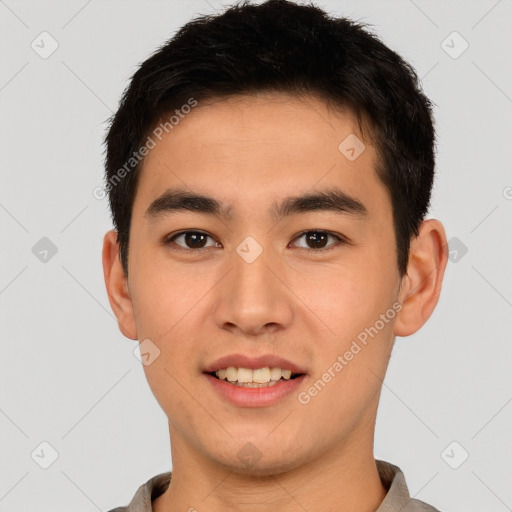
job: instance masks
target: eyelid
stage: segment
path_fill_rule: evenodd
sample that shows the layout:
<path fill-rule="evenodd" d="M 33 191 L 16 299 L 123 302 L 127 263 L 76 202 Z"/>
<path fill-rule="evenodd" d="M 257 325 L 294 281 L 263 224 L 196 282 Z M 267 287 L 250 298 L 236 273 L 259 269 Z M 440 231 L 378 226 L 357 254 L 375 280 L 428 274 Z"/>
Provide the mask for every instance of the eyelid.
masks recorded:
<path fill-rule="evenodd" d="M 198 229 L 186 229 L 188 230 L 183 230 L 166 236 L 163 240 L 163 245 L 165 246 L 173 244 L 175 239 L 182 235 L 190 233 L 199 234 L 204 235 L 211 238 L 217 242 L 215 243 L 220 243 L 213 236 L 208 233 Z M 172 248 L 175 250 L 181 250 L 189 252 L 199 252 L 203 250 L 211 248 L 213 246 L 195 249 L 182 246 L 176 244 L 178 249 Z"/>
<path fill-rule="evenodd" d="M 321 253 L 328 251 L 337 247 L 344 244 L 349 244 L 348 239 L 342 235 L 327 230 L 321 229 L 308 229 L 303 231 L 294 237 L 292 241 L 294 241 L 302 237 L 308 233 L 319 233 L 332 236 L 337 239 L 337 243 L 332 244 L 324 248 L 319 248 L 319 249 L 303 247 L 301 249 L 305 250 L 310 252 Z"/>
<path fill-rule="evenodd" d="M 326 230 L 313 228 L 302 231 L 293 237 L 292 242 L 293 242 L 307 234 L 312 232 L 326 234 L 336 238 L 337 242 L 326 247 L 327 248 L 312 248 L 303 247 L 299 248 L 309 252 L 322 253 L 341 245 L 350 244 L 350 241 L 343 235 Z M 175 239 L 182 235 L 189 233 L 201 234 L 211 238 L 217 242 L 215 243 L 220 243 L 210 234 L 204 231 L 197 229 L 187 229 L 166 236 L 163 240 L 163 245 L 171 245 Z M 203 251 L 212 247 L 213 246 L 194 249 L 178 245 L 179 249 L 174 250 L 183 250 L 189 252 L 198 252 Z"/>

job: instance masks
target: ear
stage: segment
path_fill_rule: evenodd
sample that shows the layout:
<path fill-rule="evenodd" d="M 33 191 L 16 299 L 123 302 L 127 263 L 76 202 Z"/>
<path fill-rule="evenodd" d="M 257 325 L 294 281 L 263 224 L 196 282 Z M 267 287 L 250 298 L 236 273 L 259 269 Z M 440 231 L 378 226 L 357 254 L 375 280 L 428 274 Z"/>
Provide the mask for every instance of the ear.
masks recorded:
<path fill-rule="evenodd" d="M 403 277 L 399 297 L 402 307 L 397 317 L 395 325 L 395 336 L 409 336 L 421 328 L 431 315 L 439 299 L 444 274 L 448 259 L 448 247 L 445 232 L 442 224 L 437 219 L 424 220 L 420 226 L 418 236 L 411 240 L 410 251 L 407 272 Z"/>
<path fill-rule="evenodd" d="M 103 242 L 102 259 L 103 268 L 105 283 L 110 304 L 113 311 L 118 321 L 119 328 L 123 335 L 130 339 L 134 340 L 138 339 L 132 300 L 129 291 L 127 278 L 123 272 L 117 240 L 117 231 L 111 230 L 105 234 Z"/>

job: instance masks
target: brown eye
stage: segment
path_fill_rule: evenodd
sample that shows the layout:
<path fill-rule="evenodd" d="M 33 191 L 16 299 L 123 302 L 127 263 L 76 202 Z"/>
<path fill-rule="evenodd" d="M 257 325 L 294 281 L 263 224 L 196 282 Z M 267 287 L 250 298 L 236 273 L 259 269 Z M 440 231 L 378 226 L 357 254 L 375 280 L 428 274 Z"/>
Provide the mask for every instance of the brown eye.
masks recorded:
<path fill-rule="evenodd" d="M 186 231 L 177 234 L 167 240 L 167 243 L 175 243 L 180 247 L 191 250 L 196 249 L 202 249 L 208 246 L 206 244 L 208 238 L 211 238 L 211 236 L 201 232 L 195 231 Z M 182 239 L 182 243 L 177 243 L 175 242 L 180 239 Z"/>
<path fill-rule="evenodd" d="M 164 241 L 166 245 L 176 245 L 185 250 L 196 250 L 205 249 L 209 247 L 219 247 L 220 245 L 208 234 L 198 231 L 193 231 L 189 230 L 178 233 Z M 341 237 L 332 233 L 320 230 L 309 230 L 298 236 L 295 240 L 304 239 L 306 245 L 298 246 L 307 250 L 318 252 L 330 250 L 334 246 L 339 245 L 335 242 L 343 243 L 347 242 Z M 208 239 L 212 239 L 212 243 L 208 245 Z M 335 241 L 329 244 L 329 238 Z"/>
<path fill-rule="evenodd" d="M 328 232 L 317 230 L 311 230 L 301 234 L 296 240 L 304 238 L 306 245 L 301 247 L 310 250 L 328 250 L 333 244 L 327 245 L 329 237 L 331 237 L 337 241 L 341 242 L 345 241 L 340 237 Z"/>

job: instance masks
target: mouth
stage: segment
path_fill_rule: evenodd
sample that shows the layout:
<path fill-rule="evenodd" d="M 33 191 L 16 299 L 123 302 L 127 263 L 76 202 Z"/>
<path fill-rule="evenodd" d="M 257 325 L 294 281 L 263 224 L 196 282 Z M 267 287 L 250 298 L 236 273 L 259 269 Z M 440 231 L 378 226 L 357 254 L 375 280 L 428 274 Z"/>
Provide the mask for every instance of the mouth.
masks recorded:
<path fill-rule="evenodd" d="M 289 369 L 283 369 L 279 367 L 264 367 L 252 369 L 243 367 L 238 367 L 230 366 L 228 367 L 219 369 L 214 371 L 204 372 L 218 380 L 226 382 L 234 386 L 249 388 L 262 388 L 274 386 L 281 382 L 285 382 L 296 379 L 306 374 L 305 373 L 293 372 Z"/>

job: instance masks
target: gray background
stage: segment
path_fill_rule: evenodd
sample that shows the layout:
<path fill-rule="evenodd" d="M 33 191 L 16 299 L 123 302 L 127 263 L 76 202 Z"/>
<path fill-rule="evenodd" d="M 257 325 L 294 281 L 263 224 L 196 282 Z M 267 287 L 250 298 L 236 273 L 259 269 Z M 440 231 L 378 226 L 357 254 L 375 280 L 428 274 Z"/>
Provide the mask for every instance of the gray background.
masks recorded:
<path fill-rule="evenodd" d="M 213 13 L 229 3 L 216 0 L 131 2 L 91 0 L 48 2 L 0 0 L 0 159 L 2 183 L 0 189 L 0 323 L 2 336 L 0 425 L 2 443 L 0 493 L 0 511 L 95 511 L 128 503 L 139 485 L 155 474 L 171 469 L 167 422 L 146 382 L 141 364 L 132 353 L 138 342 L 125 339 L 118 330 L 104 288 L 100 254 L 103 235 L 111 226 L 106 200 L 96 200 L 91 191 L 102 183 L 104 121 L 116 108 L 122 91 L 136 66 L 196 13 Z M 512 117 L 512 0 L 458 1 L 320 1 L 318 6 L 371 24 L 385 42 L 415 66 L 428 96 L 435 102 L 438 139 L 438 173 L 430 216 L 443 220 L 452 250 L 440 303 L 425 327 L 412 337 L 397 339 L 384 387 L 376 430 L 375 455 L 402 467 L 412 495 L 449 512 L 512 510 L 512 387 L 511 383 L 512 223 L 511 125 Z M 58 42 L 58 49 L 45 60 L 31 46 L 33 41 L 42 46 L 40 34 L 45 30 Z M 52 449 L 41 442 L 49 443 L 59 456 L 46 470 L 40 466 L 52 462 Z M 50 239 L 58 252 L 39 253 L 47 246 Z M 44 40 L 45 50 L 51 49 L 51 39 Z"/>

